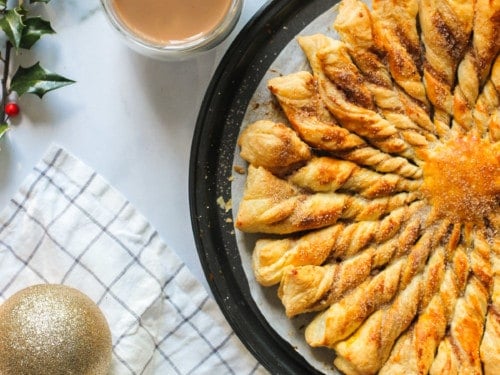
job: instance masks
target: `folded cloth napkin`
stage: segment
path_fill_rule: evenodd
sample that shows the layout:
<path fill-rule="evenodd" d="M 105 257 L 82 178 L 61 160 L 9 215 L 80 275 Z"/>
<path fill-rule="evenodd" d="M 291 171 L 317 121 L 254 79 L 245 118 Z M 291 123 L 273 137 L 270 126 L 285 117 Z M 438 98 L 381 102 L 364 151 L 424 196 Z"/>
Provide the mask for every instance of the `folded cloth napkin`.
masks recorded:
<path fill-rule="evenodd" d="M 39 283 L 56 283 L 72 286 L 85 293 L 98 304 L 106 316 L 112 332 L 113 348 L 112 374 L 262 374 L 266 372 L 239 341 L 224 319 L 218 307 L 174 252 L 166 245 L 144 217 L 117 191 L 93 170 L 58 146 L 52 146 L 27 178 L 9 204 L 0 214 L 0 302 L 24 287 Z"/>

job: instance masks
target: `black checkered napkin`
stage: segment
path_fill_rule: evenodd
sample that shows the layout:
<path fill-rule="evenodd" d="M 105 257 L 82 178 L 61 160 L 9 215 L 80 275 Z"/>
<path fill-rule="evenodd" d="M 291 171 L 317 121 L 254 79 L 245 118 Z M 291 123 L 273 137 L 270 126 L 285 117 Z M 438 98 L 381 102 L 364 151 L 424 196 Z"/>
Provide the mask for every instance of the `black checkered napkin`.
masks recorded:
<path fill-rule="evenodd" d="M 161 239 L 145 218 L 138 213 L 125 198 L 89 167 L 59 147 L 53 145 L 42 160 L 37 164 L 8 205 L 0 214 L 0 302 L 22 288 L 39 283 L 59 283 L 75 287 L 90 296 L 102 309 L 110 325 L 114 342 L 112 374 L 258 374 L 266 372 L 238 340 L 225 321 L 217 306 L 177 256 Z"/>

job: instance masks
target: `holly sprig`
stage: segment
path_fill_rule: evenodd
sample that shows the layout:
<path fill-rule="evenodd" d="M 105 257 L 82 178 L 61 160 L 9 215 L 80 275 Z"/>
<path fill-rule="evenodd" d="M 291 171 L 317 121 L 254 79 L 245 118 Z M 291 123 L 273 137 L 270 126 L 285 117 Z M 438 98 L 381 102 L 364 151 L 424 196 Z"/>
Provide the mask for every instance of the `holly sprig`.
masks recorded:
<path fill-rule="evenodd" d="M 20 111 L 17 102 L 17 98 L 29 93 L 34 94 L 41 98 L 49 91 L 57 89 L 76 82 L 50 71 L 41 66 L 39 62 L 27 67 L 19 66 L 15 72 L 11 73 L 11 59 L 13 52 L 18 52 L 22 49 L 30 49 L 42 36 L 55 33 L 49 21 L 37 16 L 30 16 L 28 8 L 23 0 L 19 0 L 14 6 L 8 7 L 7 0 L 0 0 L 0 28 L 5 35 L 5 45 L 0 54 L 0 64 L 3 64 L 3 74 L 1 80 L 0 139 L 9 128 L 9 119 Z M 28 4 L 41 3 L 49 3 L 51 0 L 28 0 Z"/>

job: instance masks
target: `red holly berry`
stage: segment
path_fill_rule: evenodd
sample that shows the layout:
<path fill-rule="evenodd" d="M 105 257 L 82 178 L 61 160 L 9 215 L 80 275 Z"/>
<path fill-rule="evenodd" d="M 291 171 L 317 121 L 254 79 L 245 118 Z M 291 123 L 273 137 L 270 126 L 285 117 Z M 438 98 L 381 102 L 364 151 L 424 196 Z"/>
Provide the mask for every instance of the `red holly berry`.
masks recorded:
<path fill-rule="evenodd" d="M 8 116 L 13 117 L 18 115 L 20 111 L 20 109 L 19 105 L 15 102 L 7 102 L 5 106 L 5 112 Z"/>

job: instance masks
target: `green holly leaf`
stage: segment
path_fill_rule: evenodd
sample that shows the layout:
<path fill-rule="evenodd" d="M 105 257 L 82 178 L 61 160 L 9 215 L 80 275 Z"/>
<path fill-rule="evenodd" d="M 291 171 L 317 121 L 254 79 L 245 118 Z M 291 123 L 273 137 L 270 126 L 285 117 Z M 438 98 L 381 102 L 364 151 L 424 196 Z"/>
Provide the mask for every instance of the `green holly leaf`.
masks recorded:
<path fill-rule="evenodd" d="M 12 78 L 10 86 L 10 91 L 15 91 L 20 96 L 26 93 L 32 93 L 42 98 L 44 94 L 48 92 L 73 83 L 76 82 L 49 71 L 40 66 L 39 61 L 32 66 L 27 68 L 21 67 L 18 69 Z"/>
<path fill-rule="evenodd" d="M 20 43 L 20 48 L 29 49 L 45 34 L 54 34 L 55 32 L 52 28 L 50 22 L 45 20 L 40 17 L 34 17 L 30 18 L 25 18 L 24 21 L 25 26 L 22 32 L 22 35 Z"/>
<path fill-rule="evenodd" d="M 19 14 L 20 14 L 23 19 L 23 23 L 24 22 L 24 18 L 26 17 L 28 13 L 27 9 L 23 6 L 22 5 L 16 8 L 16 9 Z"/>
<path fill-rule="evenodd" d="M 9 9 L 5 11 L 4 15 L 0 20 L 0 27 L 5 33 L 11 44 L 17 49 L 19 48 L 24 27 L 22 11 L 19 7 L 14 9 Z"/>
<path fill-rule="evenodd" d="M 5 133 L 6 133 L 9 128 L 8 124 L 7 123 L 4 123 L 0 124 L 0 140 Z"/>

